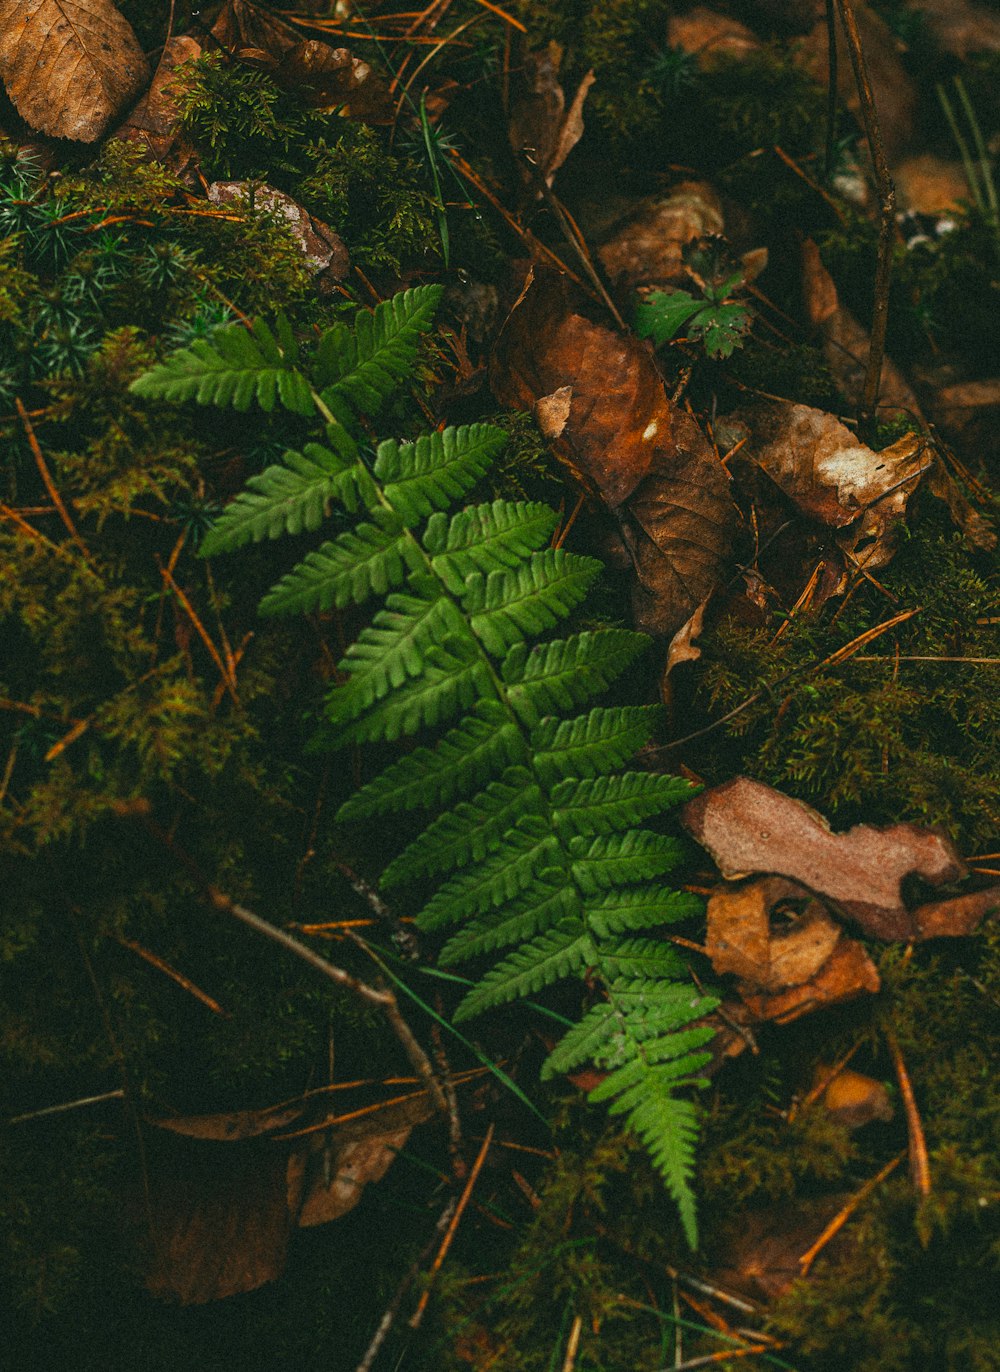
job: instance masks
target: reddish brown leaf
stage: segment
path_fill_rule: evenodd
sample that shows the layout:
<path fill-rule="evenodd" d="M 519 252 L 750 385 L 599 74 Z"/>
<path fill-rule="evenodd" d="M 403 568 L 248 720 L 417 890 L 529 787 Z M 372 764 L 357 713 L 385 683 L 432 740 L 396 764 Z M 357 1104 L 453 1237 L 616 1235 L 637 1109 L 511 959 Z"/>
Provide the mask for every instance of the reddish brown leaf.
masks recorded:
<path fill-rule="evenodd" d="M 150 78 L 149 66 L 130 25 L 109 0 L 0 0 L 0 73 L 14 106 L 30 126 L 51 136 L 91 143 L 100 137 L 143 90 Z"/>
<path fill-rule="evenodd" d="M 881 828 L 861 824 L 840 835 L 832 833 L 823 817 L 808 806 L 747 777 L 739 777 L 697 797 L 685 806 L 681 818 L 691 834 L 710 852 L 724 876 L 730 879 L 756 873 L 782 875 L 823 897 L 856 922 L 872 937 L 887 939 L 915 939 L 967 933 L 972 915 L 963 904 L 948 929 L 946 917 L 927 916 L 927 925 L 934 933 L 924 932 L 917 910 L 908 909 L 900 889 L 904 879 L 915 875 L 936 886 L 965 876 L 966 868 L 948 840 L 933 831 L 907 823 Z"/>
<path fill-rule="evenodd" d="M 667 42 L 670 48 L 694 55 L 701 69 L 709 70 L 718 63 L 720 58 L 741 58 L 759 49 L 761 45 L 755 34 L 743 24 L 706 7 L 698 6 L 682 15 L 671 15 L 667 27 Z"/>
<path fill-rule="evenodd" d="M 180 137 L 174 85 L 177 67 L 182 63 L 193 60 L 201 54 L 201 46 L 192 37 L 172 37 L 165 45 L 149 89 L 125 121 L 115 132 L 115 138 L 142 144 L 158 162 L 167 163 L 177 171 L 187 165 L 194 156 L 194 150 Z"/>
<path fill-rule="evenodd" d="M 245 0 L 225 0 L 211 30 L 213 36 L 228 50 L 239 54 L 243 51 L 258 50 L 258 60 L 269 58 L 272 62 L 299 40 L 298 32 L 272 12 Z"/>
<path fill-rule="evenodd" d="M 255 1111 L 239 1111 L 193 1116 L 164 1117 L 151 1120 L 153 1126 L 171 1133 L 194 1139 L 219 1142 L 234 1142 L 249 1139 L 287 1127 L 302 1117 L 304 1106 L 300 1103 L 292 1105 L 281 1105 Z"/>
<path fill-rule="evenodd" d="M 378 123 L 392 117 L 393 101 L 386 85 L 367 63 L 355 57 L 345 48 L 335 48 L 319 40 L 310 39 L 296 43 L 285 51 L 275 73 L 276 79 L 309 103 L 322 107 L 346 106 L 350 116 Z"/>
<path fill-rule="evenodd" d="M 960 58 L 964 58 L 973 53 L 983 51 L 993 52 L 1000 51 L 1000 16 L 993 7 L 970 0 L 911 0 L 911 7 L 923 14 L 929 29 L 942 48 Z"/>
<path fill-rule="evenodd" d="M 741 1214 L 721 1255 L 721 1264 L 712 1274 L 712 1280 L 726 1289 L 758 1300 L 771 1301 L 784 1294 L 801 1275 L 800 1256 L 812 1243 L 850 1197 L 847 1193 L 798 1202 L 793 1207 L 786 1204 L 770 1209 Z M 840 1248 L 849 1238 L 839 1237 L 836 1242 Z"/>
<path fill-rule="evenodd" d="M 682 262 L 682 249 L 692 240 L 722 234 L 724 226 L 721 204 L 714 190 L 705 182 L 686 181 L 677 185 L 667 195 L 643 199 L 625 220 L 598 249 L 598 257 L 609 279 L 619 290 L 630 290 L 639 286 L 691 284 Z"/>
<path fill-rule="evenodd" d="M 878 993 L 881 984 L 877 969 L 861 943 L 854 939 L 842 935 L 829 957 L 807 982 L 773 993 L 742 990 L 744 1001 L 754 1017 L 759 1020 L 769 1020 L 781 1024 L 789 1023 L 809 1013 L 851 1000 L 860 995 Z"/>
<path fill-rule="evenodd" d="M 854 1130 L 876 1120 L 884 1122 L 892 1120 L 894 1113 L 887 1089 L 881 1081 L 849 1069 L 843 1069 L 832 1078 L 823 1090 L 820 1099 L 821 1104 L 833 1118 L 850 1130 Z M 828 1069 L 819 1066 L 816 1071 L 817 1083 Z"/>
<path fill-rule="evenodd" d="M 547 273 L 530 281 L 503 328 L 491 364 L 491 381 L 496 398 L 511 408 L 535 410 L 558 455 L 583 483 L 599 494 L 615 516 L 638 578 L 634 605 L 637 624 L 653 633 L 672 634 L 687 620 L 715 586 L 729 549 L 735 513 L 728 491 L 728 477 L 694 420 L 669 402 L 650 350 L 632 335 L 621 335 L 585 317 L 571 296 L 566 278 Z"/>

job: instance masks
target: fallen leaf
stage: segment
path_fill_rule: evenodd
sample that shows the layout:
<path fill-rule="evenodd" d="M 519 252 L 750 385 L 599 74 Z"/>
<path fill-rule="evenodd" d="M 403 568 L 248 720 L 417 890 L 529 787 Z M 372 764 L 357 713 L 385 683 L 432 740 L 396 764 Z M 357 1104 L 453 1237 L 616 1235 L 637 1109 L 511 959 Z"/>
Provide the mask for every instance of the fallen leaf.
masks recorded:
<path fill-rule="evenodd" d="M 706 182 L 683 181 L 666 195 L 642 200 L 610 234 L 596 252 L 611 283 L 621 291 L 647 286 L 678 285 L 689 279 L 681 257 L 684 247 L 693 240 L 721 235 L 724 228 L 722 209 L 716 192 Z"/>
<path fill-rule="evenodd" d="M 931 152 L 924 152 L 902 159 L 892 169 L 899 210 L 928 215 L 954 213 L 969 196 L 969 184 L 960 161 L 941 157 Z"/>
<path fill-rule="evenodd" d="M 701 70 L 710 70 L 723 58 L 741 58 L 760 49 L 760 41 L 752 31 L 743 24 L 706 7 L 698 6 L 682 15 L 670 15 L 667 26 L 667 46 L 694 55 Z"/>
<path fill-rule="evenodd" d="M 342 106 L 351 117 L 372 122 L 384 122 L 392 118 L 393 101 L 385 83 L 364 60 L 354 57 L 347 48 L 335 48 L 321 41 L 311 39 L 295 43 L 285 51 L 275 71 L 275 77 L 281 84 L 295 91 L 305 102 L 324 108 Z"/>
<path fill-rule="evenodd" d="M 281 1105 L 257 1111 L 240 1111 L 192 1116 L 164 1117 L 148 1120 L 155 1128 L 193 1139 L 233 1142 L 260 1136 L 288 1126 L 302 1117 L 304 1106 L 300 1103 L 291 1106 Z"/>
<path fill-rule="evenodd" d="M 697 608 L 693 614 L 674 635 L 668 647 L 667 659 L 663 674 L 664 681 L 675 667 L 685 662 L 700 660 L 702 650 L 695 641 L 702 633 L 705 613 L 708 603 L 707 597 Z"/>
<path fill-rule="evenodd" d="M 131 26 L 109 0 L 0 0 L 0 76 L 17 111 L 31 127 L 54 137 L 93 143 L 110 127 L 117 116 L 138 98 L 150 79 L 149 66 Z"/>
<path fill-rule="evenodd" d="M 329 286 L 346 278 L 350 265 L 347 248 L 337 234 L 321 220 L 312 216 L 290 196 L 270 186 L 238 181 L 217 181 L 208 186 L 207 197 L 213 204 L 245 206 L 252 200 L 255 209 L 268 211 L 285 220 L 309 265 L 322 283 Z"/>
<path fill-rule="evenodd" d="M 620 334 L 583 316 L 564 277 L 546 273 L 530 280 L 503 327 L 491 360 L 490 380 L 496 398 L 509 408 L 534 410 L 551 438 L 556 455 L 591 490 L 599 494 L 615 518 L 637 575 L 633 609 L 637 625 L 653 633 L 672 636 L 714 589 L 730 550 L 735 519 L 727 474 L 695 420 L 669 402 L 650 350 L 633 336 Z"/>
<path fill-rule="evenodd" d="M 1000 52 L 1000 16 L 994 8 L 968 0 L 910 0 L 910 7 L 923 14 L 928 27 L 939 45 L 946 51 L 962 59 L 976 52 Z"/>
<path fill-rule="evenodd" d="M 787 1024 L 807 1014 L 851 1000 L 862 994 L 874 994 L 880 990 L 881 982 L 875 965 L 859 941 L 845 936 L 838 941 L 829 957 L 808 981 L 776 992 L 741 990 L 745 1002 L 752 1015 L 759 1020 Z"/>
<path fill-rule="evenodd" d="M 967 934 L 983 912 L 983 893 L 954 909 L 951 921 L 933 903 L 922 925 L 919 906 L 911 909 L 902 896 L 902 882 L 916 876 L 935 886 L 959 880 L 967 870 L 949 840 L 934 831 L 907 823 L 881 828 L 861 824 L 841 834 L 832 833 L 825 819 L 809 806 L 750 778 L 740 776 L 699 796 L 685 805 L 681 819 L 692 836 L 708 850 L 725 878 L 732 879 L 758 873 L 784 876 L 818 895 L 856 922 L 871 938 L 907 940 Z"/>
<path fill-rule="evenodd" d="M 779 401 L 762 403 L 750 413 L 752 459 L 803 513 L 822 524 L 838 530 L 837 542 L 849 559 L 873 570 L 890 562 L 909 499 L 932 460 L 923 437 L 910 433 L 877 454 L 866 446 L 834 416 L 808 406 Z"/>
<path fill-rule="evenodd" d="M 721 1250 L 720 1265 L 711 1274 L 712 1282 L 731 1292 L 765 1302 L 779 1299 L 801 1275 L 800 1257 L 813 1243 L 850 1198 L 850 1193 L 842 1193 L 740 1214 Z M 838 1235 L 825 1251 L 829 1257 L 851 1239 L 849 1234 Z"/>
<path fill-rule="evenodd" d="M 808 981 L 831 955 L 843 931 L 809 893 L 787 881 L 770 877 L 737 888 L 719 887 L 708 900 L 706 949 L 717 974 L 733 973 L 760 990 L 779 991 Z M 771 912 L 779 902 L 802 896 L 808 897 L 808 906 L 801 916 L 782 926 L 772 926 Z"/>
<path fill-rule="evenodd" d="M 582 110 L 587 94 L 595 79 L 594 72 L 590 70 L 583 78 L 567 112 L 564 92 L 558 77 L 564 49 L 553 40 L 542 50 L 525 55 L 520 80 L 512 105 L 507 136 L 515 155 L 527 154 L 548 186 L 552 185 L 555 175 L 584 134 Z"/>
<path fill-rule="evenodd" d="M 178 66 L 201 55 L 201 45 L 189 36 L 171 37 L 165 45 L 148 91 L 114 135 L 118 139 L 139 143 L 148 150 L 150 157 L 179 171 L 183 170 L 194 157 L 194 148 L 180 136 L 174 85 Z"/>
<path fill-rule="evenodd" d="M 822 1091 L 818 1102 L 840 1124 L 852 1131 L 874 1121 L 889 1122 L 894 1114 L 888 1091 L 882 1081 L 846 1068 L 835 1074 Z M 829 1069 L 820 1065 L 816 1067 L 815 1080 L 817 1087 Z"/>
<path fill-rule="evenodd" d="M 961 443 L 965 451 L 975 454 L 988 463 L 1000 450 L 1000 378 L 991 377 L 984 379 L 959 383 L 942 387 L 935 394 L 931 403 L 931 409 L 935 421 L 950 440 Z"/>
<path fill-rule="evenodd" d="M 802 285 L 805 310 L 810 323 L 820 335 L 824 357 L 847 405 L 856 410 L 862 400 L 871 341 L 869 334 L 840 302 L 835 282 L 823 264 L 817 245 L 810 239 L 805 239 L 802 249 Z M 890 357 L 883 358 L 877 415 L 884 421 L 900 417 L 922 422 L 922 416 L 917 397 Z"/>
<path fill-rule="evenodd" d="M 254 51 L 261 58 L 274 62 L 288 49 L 299 41 L 299 34 L 294 28 L 272 12 L 246 0 L 226 0 L 212 25 L 211 33 L 225 49 L 238 56 Z"/>
<path fill-rule="evenodd" d="M 917 931 L 915 937 L 923 939 L 964 936 L 971 934 L 985 916 L 1000 910 L 1000 886 L 995 885 L 980 891 L 940 901 L 923 903 L 911 912 Z"/>

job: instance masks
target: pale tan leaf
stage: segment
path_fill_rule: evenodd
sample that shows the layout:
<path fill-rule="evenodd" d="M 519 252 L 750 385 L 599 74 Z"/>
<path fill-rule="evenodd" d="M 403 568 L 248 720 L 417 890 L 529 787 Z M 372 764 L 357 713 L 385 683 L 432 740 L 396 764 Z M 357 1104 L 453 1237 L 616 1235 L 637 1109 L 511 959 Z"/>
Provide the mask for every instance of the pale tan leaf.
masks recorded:
<path fill-rule="evenodd" d="M 150 80 L 150 69 L 131 26 L 109 0 L 0 0 L 0 73 L 14 106 L 29 125 L 48 135 L 85 142 L 94 142 L 141 93 Z"/>

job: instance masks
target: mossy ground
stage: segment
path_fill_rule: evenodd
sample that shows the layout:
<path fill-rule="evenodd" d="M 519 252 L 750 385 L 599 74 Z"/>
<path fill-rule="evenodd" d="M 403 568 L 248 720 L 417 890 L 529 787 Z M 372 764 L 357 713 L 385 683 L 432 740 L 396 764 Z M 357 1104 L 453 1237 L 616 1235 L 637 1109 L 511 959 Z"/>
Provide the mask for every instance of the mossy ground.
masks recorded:
<path fill-rule="evenodd" d="M 440 1208 L 447 1151 L 442 1129 L 427 1127 L 351 1216 L 296 1239 L 284 1277 L 260 1293 L 189 1311 L 158 1304 L 142 1292 L 133 1233 L 117 1222 L 124 1192 L 142 1190 L 144 1114 L 262 1107 L 320 1081 L 335 1041 L 338 1077 L 397 1070 L 396 1048 L 379 1020 L 205 911 L 190 877 L 115 812 L 118 803 L 143 795 L 217 885 L 280 922 L 306 923 L 367 913 L 339 877 L 329 841 L 312 841 L 361 765 L 308 754 L 319 699 L 350 624 L 263 626 L 253 608 L 278 567 L 268 548 L 211 572 L 195 553 L 215 509 L 296 436 L 296 421 L 137 405 L 126 388 L 153 358 L 235 316 L 285 312 L 305 331 L 352 309 L 355 284 L 321 296 L 285 224 L 263 210 L 239 222 L 192 215 L 178 179 L 116 142 L 54 179 L 6 149 L 0 198 L 0 394 L 4 508 L 41 512 L 2 523 L 1 657 L 0 838 L 4 849 L 1 1043 L 7 1116 L 124 1086 L 131 1098 L 2 1130 L 2 1297 L 18 1367 L 351 1368 Z M 884 989 L 876 1000 L 762 1035 L 760 1052 L 721 1075 L 708 1094 L 701 1170 L 703 1251 L 691 1259 L 641 1149 L 586 1111 L 572 1092 L 540 1099 L 550 1131 L 499 1088 L 469 1101 L 470 1135 L 490 1113 L 513 1148 L 485 1172 L 420 1336 L 396 1344 L 402 1367 L 559 1368 L 574 1320 L 582 1318 L 576 1369 L 652 1369 L 670 1364 L 680 1328 L 687 1358 L 725 1345 L 678 1295 L 671 1268 L 710 1276 L 738 1219 L 856 1190 L 907 1143 L 903 1114 L 851 1136 L 816 1109 L 783 1119 L 817 1066 L 860 1043 L 854 1066 L 892 1081 L 885 1031 L 891 1028 L 915 1085 L 929 1147 L 934 1190 L 918 1203 L 903 1166 L 862 1206 L 842 1246 L 773 1308 L 765 1328 L 784 1345 L 773 1357 L 804 1372 L 997 1368 L 1000 1333 L 989 1296 L 1000 1256 L 1000 1117 L 990 1072 L 999 1048 L 1000 944 L 993 929 L 952 946 L 880 951 Z M 996 555 L 974 549 L 927 494 L 882 581 L 787 624 L 718 622 L 673 703 L 691 732 L 757 694 L 757 702 L 685 752 L 683 760 L 712 783 L 744 771 L 813 803 L 836 823 L 913 821 L 943 825 L 966 855 L 997 849 L 1000 770 Z M 845 205 L 840 216 L 769 150 L 808 160 L 822 151 L 824 93 L 795 67 L 779 25 L 755 59 L 704 71 L 666 45 L 667 0 L 511 0 L 535 40 L 562 42 L 567 90 L 592 66 L 598 74 L 585 139 L 564 174 L 568 195 L 613 163 L 641 190 L 690 165 L 741 204 L 776 265 L 767 288 L 782 309 L 797 310 L 789 244 L 814 235 L 846 301 L 865 318 L 874 229 Z M 444 210 L 418 123 L 405 138 L 305 106 L 257 68 L 208 56 L 191 73 L 183 120 L 207 176 L 269 181 L 330 224 L 378 291 L 421 279 L 502 284 L 518 244 L 447 179 Z M 897 255 L 889 347 L 907 365 L 944 353 L 976 377 L 997 345 L 997 233 L 973 210 L 943 242 Z M 451 7 L 448 23 L 478 22 L 435 69 L 458 83 L 443 125 L 468 160 L 518 195 L 498 102 L 511 55 L 504 28 L 470 0 Z M 687 393 L 707 412 L 755 387 L 822 407 L 837 405 L 835 385 L 804 332 L 778 344 L 756 332 L 727 368 L 697 357 Z M 461 386 L 445 345 L 428 347 L 417 392 L 391 416 L 400 431 L 424 422 L 447 390 L 464 417 L 493 413 L 485 390 Z M 516 417 L 505 490 L 574 505 L 532 422 Z M 897 605 L 920 606 L 885 660 L 820 664 Z M 905 3 L 877 7 L 908 38 L 911 66 L 926 81 L 956 72 Z M 528 1017 L 481 1033 L 495 1057 L 538 1057 L 540 1022 Z M 996 136 L 995 60 L 962 67 L 986 140 Z M 134 954 L 142 945 L 197 981 L 227 1013 L 218 1016 Z M 128 6 L 148 46 L 162 40 L 168 6 Z M 540 207 L 532 227 L 562 252 L 555 224 Z M 32 438 L 67 509 L 57 517 Z M 337 959 L 365 975 L 363 955 L 338 943 Z M 433 1005 L 437 986 L 414 973 L 416 993 Z M 383 45 L 358 40 L 357 53 L 378 64 Z M 609 574 L 605 617 L 623 613 Z M 928 142 L 947 144 L 942 126 L 929 119 Z M 449 266 L 439 231 L 448 213 Z M 421 1036 L 431 1020 L 410 1006 Z"/>

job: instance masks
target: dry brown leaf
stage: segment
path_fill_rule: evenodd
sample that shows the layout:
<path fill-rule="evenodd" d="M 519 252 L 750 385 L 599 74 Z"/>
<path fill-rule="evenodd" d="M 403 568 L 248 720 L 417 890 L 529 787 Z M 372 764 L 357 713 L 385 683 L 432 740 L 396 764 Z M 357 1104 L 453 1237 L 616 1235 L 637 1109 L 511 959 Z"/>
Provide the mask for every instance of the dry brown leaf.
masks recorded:
<path fill-rule="evenodd" d="M 226 0 L 211 28 L 212 34 L 224 48 L 238 55 L 254 54 L 256 59 L 271 64 L 298 41 L 300 36 L 297 30 L 270 11 L 245 0 Z"/>
<path fill-rule="evenodd" d="M 703 6 L 698 6 L 682 15 L 673 15 L 668 19 L 667 34 L 667 46 L 696 56 L 699 67 L 703 70 L 710 70 L 722 58 L 741 58 L 760 49 L 760 41 L 752 31 L 741 23 Z"/>
<path fill-rule="evenodd" d="M 668 647 L 667 659 L 663 674 L 664 681 L 677 666 L 685 662 L 700 660 L 701 650 L 696 641 L 703 631 L 704 617 L 708 602 L 707 598 L 697 608 L 694 613 L 673 636 Z"/>
<path fill-rule="evenodd" d="M 821 336 L 823 354 L 841 393 L 850 407 L 856 409 L 862 401 L 871 337 L 849 311 L 841 305 L 833 278 L 824 266 L 817 245 L 807 238 L 802 247 L 802 286 L 805 309 L 809 321 Z M 879 392 L 878 415 L 884 421 L 899 417 L 922 421 L 921 409 L 916 396 L 900 371 L 889 357 L 883 360 Z"/>
<path fill-rule="evenodd" d="M 861 943 L 853 938 L 841 936 L 829 957 L 807 982 L 775 992 L 755 992 L 748 988 L 741 988 L 741 994 L 752 1015 L 758 1020 L 787 1024 L 807 1014 L 854 999 L 860 995 L 877 993 L 882 987 L 877 969 Z"/>
<path fill-rule="evenodd" d="M 724 1289 L 757 1300 L 772 1301 L 784 1294 L 801 1275 L 800 1258 L 850 1198 L 847 1192 L 741 1214 L 721 1254 L 720 1266 L 711 1273 L 711 1280 Z M 826 1251 L 834 1255 L 850 1238 L 849 1234 L 838 1236 Z"/>
<path fill-rule="evenodd" d="M 843 1069 L 831 1078 L 820 1095 L 820 1104 L 838 1123 L 853 1131 L 873 1121 L 887 1122 L 893 1118 L 894 1112 L 887 1089 L 881 1081 L 849 1069 Z M 817 1087 L 829 1069 L 821 1065 L 816 1068 L 815 1079 Z"/>
<path fill-rule="evenodd" d="M 831 414 L 791 402 L 765 402 L 754 408 L 750 416 L 753 460 L 806 516 L 839 531 L 838 544 L 853 559 L 872 569 L 886 565 L 894 553 L 896 537 L 906 513 L 907 503 L 932 461 L 924 438 L 910 433 L 879 453 L 873 452 Z"/>
<path fill-rule="evenodd" d="M 326 108 L 343 105 L 352 117 L 373 122 L 381 122 L 392 118 L 393 101 L 387 87 L 366 62 L 353 56 L 347 48 L 334 48 L 322 41 L 311 39 L 295 43 L 285 51 L 275 72 L 276 79 L 309 103 Z"/>
<path fill-rule="evenodd" d="M 256 209 L 269 211 L 285 220 L 309 265 L 322 284 L 330 285 L 347 277 L 350 267 L 347 248 L 337 234 L 321 220 L 314 217 L 288 195 L 270 186 L 236 181 L 217 181 L 208 186 L 208 199 L 215 205 L 245 205 L 251 196 Z"/>
<path fill-rule="evenodd" d="M 721 205 L 715 192 L 707 182 L 686 181 L 677 185 L 665 196 L 648 198 L 640 202 L 598 248 L 598 257 L 610 281 L 620 290 L 630 290 L 636 287 L 689 284 L 682 260 L 682 250 L 691 240 L 723 234 L 724 223 Z"/>
<path fill-rule="evenodd" d="M 694 419 L 670 404 L 649 348 L 632 336 L 617 333 L 583 316 L 564 277 L 546 273 L 529 281 L 502 330 L 491 362 L 490 377 L 496 399 L 510 408 L 536 410 L 558 456 L 590 490 L 596 491 L 614 514 L 637 575 L 634 605 L 637 624 L 652 633 L 673 635 L 715 587 L 730 548 L 736 513 L 728 491 L 728 476 Z"/>
<path fill-rule="evenodd" d="M 900 210 L 929 215 L 953 214 L 969 196 L 969 185 L 960 160 L 945 159 L 932 152 L 923 152 L 903 159 L 893 167 L 893 178 Z"/>
<path fill-rule="evenodd" d="M 183 170 L 194 157 L 194 149 L 180 136 L 174 86 L 177 67 L 182 63 L 193 60 L 201 54 L 201 45 L 192 38 L 182 36 L 169 39 L 164 48 L 148 91 L 114 135 L 118 139 L 139 143 L 159 162 L 168 164 L 176 170 Z"/>
<path fill-rule="evenodd" d="M 1000 17 L 995 8 L 969 0 L 910 0 L 911 8 L 920 11 L 925 17 L 928 27 L 941 47 L 951 54 L 963 59 L 972 53 L 983 51 L 1000 52 Z"/>
<path fill-rule="evenodd" d="M 568 111 L 559 77 L 563 49 L 554 40 L 543 49 L 526 55 L 523 62 L 520 86 L 512 105 L 508 130 L 509 143 L 516 156 L 526 152 L 548 186 L 584 133 L 582 110 L 587 94 L 595 79 L 593 71 L 588 72 L 581 82 Z"/>
<path fill-rule="evenodd" d="M 301 1119 L 304 1109 L 302 1102 L 292 1105 L 281 1105 L 261 1110 L 237 1111 L 203 1115 L 154 1118 L 148 1122 L 157 1128 L 187 1138 L 219 1142 L 236 1142 L 260 1136 L 286 1127 Z"/>
<path fill-rule="evenodd" d="M 692 836 L 708 850 L 724 876 L 731 879 L 757 873 L 783 876 L 804 886 L 856 921 L 869 936 L 884 939 L 916 939 L 966 934 L 983 912 L 981 892 L 974 901 L 962 896 L 950 922 L 946 914 L 926 914 L 922 924 L 920 908 L 910 909 L 902 897 L 902 881 L 915 875 L 934 886 L 956 881 L 967 871 L 951 843 L 939 833 L 908 823 L 882 828 L 861 824 L 841 834 L 832 833 L 825 819 L 810 807 L 750 778 L 738 777 L 697 797 L 683 808 L 682 819 Z"/>
<path fill-rule="evenodd" d="M 706 947 L 716 973 L 733 973 L 760 990 L 775 991 L 801 985 L 812 978 L 831 955 L 843 932 L 810 893 L 780 879 L 759 880 L 738 888 L 718 887 L 708 901 Z M 809 899 L 805 911 L 789 923 L 772 926 L 771 913 L 779 902 L 802 897 Z"/>
<path fill-rule="evenodd" d="M 131 26 L 109 0 L 0 0 L 0 75 L 18 112 L 31 127 L 54 137 L 93 143 L 137 98 L 150 80 L 149 66 Z"/>

